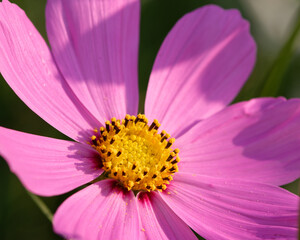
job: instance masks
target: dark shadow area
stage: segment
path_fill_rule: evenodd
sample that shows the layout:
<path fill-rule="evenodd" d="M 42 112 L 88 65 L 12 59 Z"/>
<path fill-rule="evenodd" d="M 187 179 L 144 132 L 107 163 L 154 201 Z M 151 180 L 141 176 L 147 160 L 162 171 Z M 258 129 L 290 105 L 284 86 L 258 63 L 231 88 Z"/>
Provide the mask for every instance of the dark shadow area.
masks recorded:
<path fill-rule="evenodd" d="M 175 136 L 177 139 L 181 137 L 183 135 L 190 131 L 193 131 L 193 127 L 197 125 L 200 121 L 201 123 L 201 120 L 197 120 L 193 122 L 192 123 L 185 126 L 181 128 L 180 126 L 177 133 L 177 130 L 176 132 L 176 136 Z"/>
<path fill-rule="evenodd" d="M 99 153 L 91 147 L 86 144 L 82 144 L 76 143 L 74 141 L 74 144 L 69 146 L 68 149 L 71 153 L 66 156 L 69 158 L 74 159 L 77 161 L 74 163 L 77 170 L 82 172 L 85 174 L 94 176 L 94 179 L 100 176 L 102 172 L 102 161 L 101 161 Z"/>

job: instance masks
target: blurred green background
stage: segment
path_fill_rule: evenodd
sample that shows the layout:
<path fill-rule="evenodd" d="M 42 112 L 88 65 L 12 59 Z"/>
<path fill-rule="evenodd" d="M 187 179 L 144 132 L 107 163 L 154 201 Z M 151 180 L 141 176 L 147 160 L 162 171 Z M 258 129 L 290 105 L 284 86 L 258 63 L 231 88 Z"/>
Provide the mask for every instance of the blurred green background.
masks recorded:
<path fill-rule="evenodd" d="M 288 98 L 300 97 L 300 39 L 297 33 L 300 27 L 299 14 L 300 0 L 262 0 L 258 1 L 244 0 L 211 1 L 189 0 L 142 0 L 139 70 L 139 78 L 141 101 L 141 107 L 144 100 L 148 80 L 155 56 L 165 36 L 177 20 L 186 13 L 209 3 L 214 3 L 226 8 L 238 8 L 244 17 L 250 21 L 252 32 L 258 46 L 258 59 L 254 72 L 236 100 L 240 101 L 260 96 L 284 96 Z M 9 170 L 8 166 L 4 160 L 0 158 L 0 239 L 4 240 L 37 239 L 63 239 L 53 233 L 51 224 L 32 200 L 19 181 Z M 64 136 L 50 126 L 36 115 L 22 102 L 18 98 L 5 82 L 0 75 L 0 125 L 9 128 L 40 135 L 64 139 Z M 44 11 L 46 0 L 33 1 L 29 0 L 14 0 L 25 11 L 42 35 L 46 38 Z M 68 195 L 43 199 L 53 213 L 57 207 Z M 284 187 L 297 194 L 299 182 L 295 182 Z"/>

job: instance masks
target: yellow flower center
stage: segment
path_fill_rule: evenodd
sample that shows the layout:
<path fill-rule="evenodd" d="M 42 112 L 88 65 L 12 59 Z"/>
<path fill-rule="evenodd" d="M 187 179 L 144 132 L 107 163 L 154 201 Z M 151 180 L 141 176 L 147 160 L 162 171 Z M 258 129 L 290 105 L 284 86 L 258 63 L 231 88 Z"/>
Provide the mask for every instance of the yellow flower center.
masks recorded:
<path fill-rule="evenodd" d="M 123 186 L 129 190 L 142 191 L 153 191 L 157 190 L 161 191 L 166 189 L 166 185 L 172 180 L 172 175 L 179 170 L 177 164 L 180 160 L 178 156 L 179 149 L 172 149 L 171 147 L 176 139 L 170 137 L 165 131 L 157 132 L 160 125 L 156 119 L 149 127 L 147 118 L 143 114 L 138 114 L 137 117 L 128 115 L 122 121 L 115 118 L 105 122 L 105 127 L 101 127 L 99 130 L 95 129 L 95 134 L 91 138 L 91 146 L 99 152 L 103 168 L 107 177 L 118 180 Z"/>

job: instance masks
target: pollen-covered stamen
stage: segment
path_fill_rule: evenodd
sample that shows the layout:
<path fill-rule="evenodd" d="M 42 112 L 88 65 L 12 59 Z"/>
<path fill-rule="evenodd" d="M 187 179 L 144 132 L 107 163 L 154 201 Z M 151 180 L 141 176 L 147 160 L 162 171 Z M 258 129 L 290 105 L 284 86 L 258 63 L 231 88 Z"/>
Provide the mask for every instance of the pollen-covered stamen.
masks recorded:
<path fill-rule="evenodd" d="M 128 115 L 122 120 L 118 120 L 115 118 L 105 122 L 105 127 L 101 127 L 99 132 L 95 129 L 95 135 L 91 137 L 91 145 L 99 152 L 103 167 L 108 177 L 118 180 L 123 186 L 129 190 L 144 191 L 152 191 L 156 190 L 161 191 L 166 189 L 166 185 L 173 179 L 172 175 L 179 170 L 177 164 L 180 160 L 178 156 L 179 150 L 171 148 L 175 141 L 165 130 L 158 134 L 159 122 L 155 119 L 149 126 L 147 117 L 139 113 L 136 117 Z"/>

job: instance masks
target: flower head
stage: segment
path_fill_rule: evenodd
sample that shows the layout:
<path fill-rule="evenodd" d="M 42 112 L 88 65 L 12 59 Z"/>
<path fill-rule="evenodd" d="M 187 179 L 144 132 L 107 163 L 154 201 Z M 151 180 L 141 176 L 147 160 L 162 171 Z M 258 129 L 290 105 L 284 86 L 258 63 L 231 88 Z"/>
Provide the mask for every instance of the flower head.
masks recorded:
<path fill-rule="evenodd" d="M 139 191 L 161 191 L 166 189 L 166 185 L 172 180 L 172 175 L 179 170 L 177 164 L 181 159 L 178 157 L 179 149 L 172 149 L 171 147 L 176 139 L 170 137 L 164 130 L 159 134 L 157 132 L 159 128 L 159 123 L 156 119 L 149 127 L 147 118 L 143 114 L 138 114 L 137 117 L 128 115 L 121 121 L 114 118 L 110 121 L 106 121 L 105 126 L 100 128 L 99 133 L 95 128 L 95 135 L 92 135 L 90 145 L 99 153 L 101 165 L 107 177 L 117 180 L 120 184 L 128 190 Z"/>
<path fill-rule="evenodd" d="M 298 178 L 300 174 L 299 126 L 300 122 L 300 99 L 286 100 L 282 98 L 260 98 L 228 106 L 245 82 L 253 67 L 255 59 L 255 44 L 249 32 L 249 26 L 236 10 L 224 10 L 212 4 L 196 10 L 184 16 L 174 27 L 166 38 L 156 58 L 150 78 L 145 105 L 145 115 L 138 114 L 137 58 L 138 54 L 139 0 L 121 0 L 111 1 L 97 0 L 85 1 L 48 0 L 46 11 L 47 29 L 51 50 L 20 8 L 5 0 L 0 5 L 0 72 L 13 90 L 32 110 L 57 129 L 75 141 L 58 140 L 0 128 L 0 152 L 27 189 L 38 195 L 49 196 L 64 193 L 90 182 L 91 184 L 70 197 L 58 208 L 53 221 L 55 232 L 72 239 L 197 239 L 191 229 L 208 239 L 296 239 L 298 197 L 278 187 Z M 104 180 L 97 180 L 102 173 Z"/>

